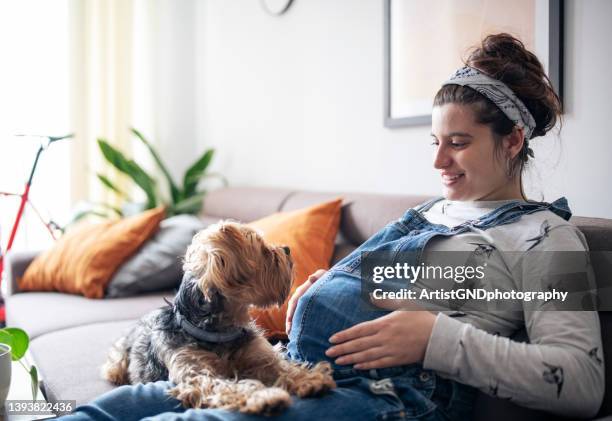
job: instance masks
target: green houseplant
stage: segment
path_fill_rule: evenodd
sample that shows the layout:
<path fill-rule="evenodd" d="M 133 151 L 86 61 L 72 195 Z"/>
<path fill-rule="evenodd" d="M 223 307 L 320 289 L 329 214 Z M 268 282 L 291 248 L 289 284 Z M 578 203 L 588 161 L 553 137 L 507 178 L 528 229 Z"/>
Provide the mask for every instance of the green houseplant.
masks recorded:
<path fill-rule="evenodd" d="M 129 177 L 135 185 L 143 191 L 146 197 L 145 203 L 141 204 L 140 209 L 149 209 L 162 205 L 167 206 L 167 217 L 179 214 L 197 214 L 201 209 L 206 190 L 199 188 L 200 181 L 207 177 L 218 177 L 225 186 L 228 182 L 221 174 L 207 172 L 214 155 L 214 149 L 208 148 L 185 172 L 181 183 L 177 183 L 173 178 L 157 152 L 148 140 L 138 130 L 131 128 L 130 130 L 140 142 L 144 144 L 163 175 L 167 186 L 168 198 L 164 198 L 158 187 L 158 181 L 138 164 L 112 145 L 104 138 L 97 138 L 98 146 L 105 160 L 120 172 Z M 109 217 L 108 211 L 122 217 L 126 210 L 105 204 L 98 203 L 95 209 L 89 209 L 76 215 L 74 221 L 88 214 L 94 214 L 104 217 Z M 112 191 L 124 200 L 124 205 L 133 202 L 129 195 L 118 187 L 117 183 L 98 172 L 97 177 L 106 188 Z"/>
<path fill-rule="evenodd" d="M 26 353 L 29 346 L 29 337 L 25 331 L 18 328 L 6 327 L 1 329 L 0 330 L 0 343 L 8 345 L 11 349 L 11 359 L 14 361 L 18 361 L 21 365 L 29 374 L 31 379 L 31 383 L 33 400 L 36 400 L 38 389 L 38 373 L 36 368 L 33 364 L 29 369 L 22 359 Z"/>

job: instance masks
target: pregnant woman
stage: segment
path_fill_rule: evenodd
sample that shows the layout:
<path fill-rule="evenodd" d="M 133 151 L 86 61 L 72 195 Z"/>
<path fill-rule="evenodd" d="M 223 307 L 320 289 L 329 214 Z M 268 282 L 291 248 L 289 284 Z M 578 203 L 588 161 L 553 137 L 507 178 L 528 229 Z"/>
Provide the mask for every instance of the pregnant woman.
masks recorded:
<path fill-rule="evenodd" d="M 293 405 L 273 420 L 372 420 L 377 419 L 470 420 L 476 390 L 522 405 L 568 416 L 595 416 L 602 401 L 604 386 L 604 370 L 598 314 L 588 311 L 541 311 L 535 307 L 492 312 L 403 310 L 374 311 L 364 307 L 361 296 L 362 251 L 403 252 L 416 258 L 410 264 L 427 263 L 436 252 L 463 251 L 476 255 L 497 272 L 489 281 L 497 286 L 533 291 L 532 279 L 548 279 L 563 262 L 550 261 L 527 276 L 521 273 L 521 257 L 528 252 L 587 251 L 584 237 L 568 220 L 571 214 L 564 197 L 548 204 L 526 200 L 522 185 L 522 172 L 534 156 L 528 142 L 555 127 L 560 115 L 560 103 L 538 59 L 516 39 L 506 33 L 486 37 L 435 96 L 432 114 L 433 167 L 440 173 L 444 196 L 409 210 L 400 219 L 389 224 L 327 272 L 317 271 L 292 297 L 288 310 L 289 358 L 312 362 L 327 360 L 333 364 L 337 388 L 317 399 L 293 399 Z M 65 419 L 126 420 L 147 418 L 157 420 L 238 420 L 271 419 L 216 409 L 185 409 L 167 395 L 168 381 L 120 387 L 79 408 Z M 509 337 L 524 329 L 530 343 L 517 342 Z M 511 262 L 506 253 L 510 251 L 516 260 Z"/>

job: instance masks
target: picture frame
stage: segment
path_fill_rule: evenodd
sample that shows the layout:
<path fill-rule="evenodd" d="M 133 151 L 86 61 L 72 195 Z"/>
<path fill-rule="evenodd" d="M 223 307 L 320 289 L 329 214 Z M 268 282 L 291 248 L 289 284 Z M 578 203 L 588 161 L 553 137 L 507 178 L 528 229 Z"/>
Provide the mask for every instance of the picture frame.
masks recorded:
<path fill-rule="evenodd" d="M 461 67 L 470 47 L 477 45 L 485 35 L 500 32 L 508 32 L 522 40 L 528 49 L 534 52 L 543 64 L 555 90 L 562 100 L 563 36 L 563 0 L 520 0 L 509 2 L 502 0 L 484 0 L 480 1 L 462 0 L 384 0 L 384 126 L 390 128 L 431 125 L 431 108 L 435 94 L 441 85 L 457 68 Z"/>

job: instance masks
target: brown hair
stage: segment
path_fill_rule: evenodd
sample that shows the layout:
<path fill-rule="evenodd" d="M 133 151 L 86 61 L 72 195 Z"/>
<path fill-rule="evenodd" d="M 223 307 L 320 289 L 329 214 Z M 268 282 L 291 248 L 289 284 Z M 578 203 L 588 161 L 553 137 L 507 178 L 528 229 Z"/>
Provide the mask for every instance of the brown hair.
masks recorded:
<path fill-rule="evenodd" d="M 523 102 L 533 116 L 536 124 L 531 138 L 542 136 L 552 129 L 561 118 L 562 109 L 560 100 L 537 57 L 531 52 L 527 50 L 521 41 L 506 32 L 485 37 L 480 46 L 473 48 L 464 65 L 475 68 L 489 76 L 505 83 Z M 434 100 L 434 107 L 450 103 L 470 105 L 474 112 L 478 123 L 489 125 L 494 133 L 496 151 L 500 150 L 502 137 L 511 133 L 515 124 L 490 100 L 470 87 L 457 85 L 444 85 L 437 93 Z M 510 178 L 521 173 L 530 155 L 526 138 L 523 148 L 510 164 L 509 173 Z"/>

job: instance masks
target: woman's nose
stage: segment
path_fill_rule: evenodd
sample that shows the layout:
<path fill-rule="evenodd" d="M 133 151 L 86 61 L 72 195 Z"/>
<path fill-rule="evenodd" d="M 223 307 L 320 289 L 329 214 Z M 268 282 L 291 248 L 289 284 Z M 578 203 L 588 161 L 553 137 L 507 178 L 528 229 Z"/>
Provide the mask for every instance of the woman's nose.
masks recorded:
<path fill-rule="evenodd" d="M 449 167 L 453 159 L 447 154 L 446 148 L 442 146 L 438 146 L 435 151 L 434 154 L 433 166 L 437 169 L 443 169 Z"/>

